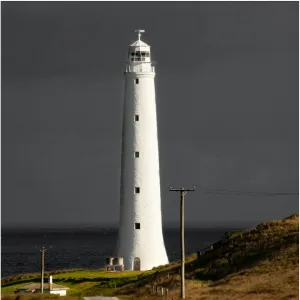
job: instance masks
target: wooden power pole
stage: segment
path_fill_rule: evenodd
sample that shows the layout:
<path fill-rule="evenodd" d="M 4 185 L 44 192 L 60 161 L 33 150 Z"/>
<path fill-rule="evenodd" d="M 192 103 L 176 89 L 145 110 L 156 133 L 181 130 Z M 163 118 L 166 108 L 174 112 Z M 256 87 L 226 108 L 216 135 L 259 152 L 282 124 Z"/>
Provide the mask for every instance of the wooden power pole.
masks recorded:
<path fill-rule="evenodd" d="M 195 187 L 192 189 L 178 188 L 180 189 L 174 189 L 170 187 L 169 190 L 170 191 L 180 192 L 180 221 L 181 249 L 181 299 L 185 299 L 185 256 L 184 237 L 184 198 L 185 194 L 189 191 L 195 191 Z"/>
<path fill-rule="evenodd" d="M 44 255 L 46 250 L 45 247 L 42 247 L 41 251 L 40 249 L 41 255 L 41 292 L 43 295 L 44 285 Z"/>

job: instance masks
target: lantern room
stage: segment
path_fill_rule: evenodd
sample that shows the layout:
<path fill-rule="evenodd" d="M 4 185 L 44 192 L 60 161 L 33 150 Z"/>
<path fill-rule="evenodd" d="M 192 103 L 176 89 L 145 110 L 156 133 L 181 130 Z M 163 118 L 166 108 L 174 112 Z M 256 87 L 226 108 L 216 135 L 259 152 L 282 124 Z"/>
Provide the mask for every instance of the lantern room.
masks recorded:
<path fill-rule="evenodd" d="M 150 47 L 150 46 L 145 43 L 140 39 L 141 35 L 141 32 L 144 32 L 144 30 L 136 30 L 137 33 L 138 31 L 138 40 L 131 45 L 129 46 L 129 50 L 128 55 L 129 63 L 139 63 L 144 62 L 149 63 L 151 62 Z"/>

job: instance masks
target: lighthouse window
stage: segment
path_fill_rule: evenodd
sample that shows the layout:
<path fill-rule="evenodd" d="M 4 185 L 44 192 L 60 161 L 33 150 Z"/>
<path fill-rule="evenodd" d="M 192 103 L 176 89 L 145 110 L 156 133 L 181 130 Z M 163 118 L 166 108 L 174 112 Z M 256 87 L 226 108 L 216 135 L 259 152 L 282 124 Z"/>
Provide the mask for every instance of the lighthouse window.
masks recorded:
<path fill-rule="evenodd" d="M 135 223 L 135 229 L 140 229 L 140 223 Z"/>
<path fill-rule="evenodd" d="M 139 152 L 135 152 L 135 158 L 138 158 L 139 156 Z"/>
<path fill-rule="evenodd" d="M 139 187 L 135 187 L 135 193 L 140 193 L 140 188 Z"/>
<path fill-rule="evenodd" d="M 135 121 L 139 121 L 139 115 L 135 115 Z"/>
<path fill-rule="evenodd" d="M 134 52 L 130 53 L 132 57 L 136 57 L 135 61 L 141 60 L 139 59 L 142 57 L 150 57 L 150 52 L 141 52 L 137 51 L 139 52 Z"/>
<path fill-rule="evenodd" d="M 139 84 L 139 79 L 135 79 L 135 83 L 138 84 Z"/>

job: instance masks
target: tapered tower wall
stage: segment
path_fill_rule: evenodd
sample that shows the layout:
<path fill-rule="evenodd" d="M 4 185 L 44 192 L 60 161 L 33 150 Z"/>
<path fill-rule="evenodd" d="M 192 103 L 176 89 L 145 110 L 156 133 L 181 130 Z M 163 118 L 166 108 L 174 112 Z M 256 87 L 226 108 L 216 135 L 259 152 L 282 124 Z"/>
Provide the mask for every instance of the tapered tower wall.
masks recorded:
<path fill-rule="evenodd" d="M 121 175 L 121 190 L 120 221 L 118 247 L 118 256 L 124 257 L 124 267 L 127 271 L 138 267 L 142 270 L 147 270 L 159 265 L 168 264 L 168 259 L 165 248 L 162 229 L 161 196 L 160 186 L 159 155 L 157 128 L 157 121 L 155 91 L 155 71 L 150 62 L 138 63 L 134 62 L 127 66 L 125 72 L 125 92 L 123 110 L 122 158 Z"/>

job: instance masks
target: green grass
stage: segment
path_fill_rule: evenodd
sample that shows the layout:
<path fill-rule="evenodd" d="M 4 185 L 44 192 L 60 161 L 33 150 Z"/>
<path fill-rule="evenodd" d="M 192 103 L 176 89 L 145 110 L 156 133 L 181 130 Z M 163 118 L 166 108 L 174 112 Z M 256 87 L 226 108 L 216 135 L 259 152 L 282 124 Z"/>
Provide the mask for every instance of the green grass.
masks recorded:
<path fill-rule="evenodd" d="M 40 273 L 27 273 L 29 274 L 24 274 L 11 276 L 3 278 L 1 278 L 1 286 L 6 285 L 10 283 L 19 282 L 27 282 L 28 280 L 38 278 L 40 275 Z M 57 270 L 53 271 L 45 272 L 45 277 L 52 275 L 66 273 L 70 273 L 83 271 L 84 270 L 75 269 L 71 269 L 69 270 Z M 99 270 L 99 272 L 101 271 L 105 271 L 103 270 Z"/>
<path fill-rule="evenodd" d="M 74 271 L 74 270 L 69 273 L 65 271 L 52 276 L 55 283 L 70 288 L 67 292 L 68 295 L 81 296 L 108 295 L 117 288 L 126 284 L 138 281 L 140 279 L 154 272 L 155 271 L 135 271 L 113 272 L 107 272 L 103 270 L 80 270 Z M 11 294 L 17 289 L 32 282 L 40 282 L 40 278 L 39 274 L 31 274 L 27 275 L 11 277 L 9 281 L 3 280 L 1 291 L 3 295 L 7 294 Z M 47 277 L 49 274 L 45 275 L 45 283 Z"/>
<path fill-rule="evenodd" d="M 56 275 L 53 275 L 53 279 L 59 280 L 67 278 L 68 279 L 90 279 L 109 278 L 119 278 L 137 276 L 150 271 L 145 272 L 141 271 L 134 271 L 114 272 L 107 272 L 103 270 L 99 271 L 85 270 L 87 271 L 80 271 L 69 273 L 64 273 Z"/>
<path fill-rule="evenodd" d="M 13 294 L 15 290 L 25 285 L 26 284 L 21 283 L 23 284 L 17 284 L 9 286 L 1 286 L 1 292 L 2 296 L 4 294 Z"/>

